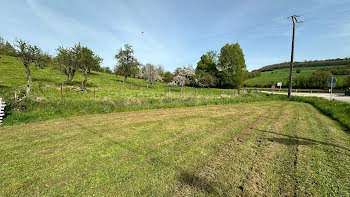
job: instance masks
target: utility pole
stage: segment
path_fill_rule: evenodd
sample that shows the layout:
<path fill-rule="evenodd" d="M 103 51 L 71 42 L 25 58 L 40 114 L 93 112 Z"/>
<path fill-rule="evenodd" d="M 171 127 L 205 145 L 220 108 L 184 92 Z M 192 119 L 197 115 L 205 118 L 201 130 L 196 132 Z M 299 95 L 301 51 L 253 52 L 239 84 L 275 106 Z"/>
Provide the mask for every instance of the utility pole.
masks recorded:
<path fill-rule="evenodd" d="M 291 98 L 292 84 L 292 79 L 293 67 L 294 51 L 294 47 L 295 31 L 295 27 L 296 23 L 300 23 L 297 18 L 300 16 L 294 15 L 289 17 L 288 18 L 292 20 L 293 24 L 293 28 L 292 43 L 291 53 L 290 70 L 289 78 L 288 91 L 288 96 L 289 100 Z"/>

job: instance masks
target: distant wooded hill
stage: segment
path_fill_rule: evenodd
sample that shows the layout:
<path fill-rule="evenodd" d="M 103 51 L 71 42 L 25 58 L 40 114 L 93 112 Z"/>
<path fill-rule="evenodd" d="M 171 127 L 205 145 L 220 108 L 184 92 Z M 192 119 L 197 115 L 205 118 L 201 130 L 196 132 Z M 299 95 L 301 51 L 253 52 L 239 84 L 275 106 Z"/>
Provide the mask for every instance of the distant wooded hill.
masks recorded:
<path fill-rule="evenodd" d="M 310 61 L 298 62 L 294 62 L 294 67 L 313 67 L 330 66 L 349 65 L 350 67 L 350 58 L 338 58 L 336 59 L 318 60 Z M 258 71 L 259 72 L 272 71 L 275 69 L 285 68 L 289 68 L 290 64 L 290 62 L 283 62 L 283 63 L 268 65 L 256 70 L 251 71 L 254 72 Z"/>

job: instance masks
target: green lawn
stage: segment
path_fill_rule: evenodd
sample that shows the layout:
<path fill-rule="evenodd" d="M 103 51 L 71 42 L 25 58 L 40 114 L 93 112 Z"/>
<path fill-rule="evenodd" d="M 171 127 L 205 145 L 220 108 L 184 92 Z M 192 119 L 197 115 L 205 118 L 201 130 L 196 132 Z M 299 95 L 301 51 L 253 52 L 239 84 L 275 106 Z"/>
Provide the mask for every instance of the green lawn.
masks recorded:
<path fill-rule="evenodd" d="M 73 117 L 0 128 L 0 196 L 152 196 L 291 196 L 350 196 L 350 136 L 336 122 L 321 114 L 312 105 L 296 102 L 280 102 L 275 101 L 256 103 L 138 111 Z"/>
<path fill-rule="evenodd" d="M 286 87 L 289 75 L 289 68 L 283 68 L 281 69 L 276 69 L 272 71 L 261 72 L 261 76 L 260 76 L 246 80 L 245 83 L 247 86 L 254 87 L 271 87 L 272 83 L 276 85 L 277 82 L 282 82 L 284 87 Z M 320 67 L 298 67 L 294 68 L 293 73 L 293 78 L 297 77 L 298 76 L 308 76 L 310 75 L 317 70 L 329 68 L 335 66 L 324 66 Z M 347 76 L 345 75 L 336 75 L 338 85 L 342 84 L 344 80 Z M 301 73 L 296 73 L 297 68 L 301 70 Z"/>

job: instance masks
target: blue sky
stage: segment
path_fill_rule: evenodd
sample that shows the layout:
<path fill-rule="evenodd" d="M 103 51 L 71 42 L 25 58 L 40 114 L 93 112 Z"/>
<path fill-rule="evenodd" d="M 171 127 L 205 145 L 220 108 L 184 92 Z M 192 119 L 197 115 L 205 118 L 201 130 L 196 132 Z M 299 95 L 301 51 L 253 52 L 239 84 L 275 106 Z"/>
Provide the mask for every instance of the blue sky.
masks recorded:
<path fill-rule="evenodd" d="M 53 55 L 57 52 L 54 50 L 59 46 L 73 46 L 77 41 L 89 47 L 104 59 L 103 66 L 115 67 L 116 61 L 113 56 L 126 42 L 134 47 L 136 56 L 141 63 L 161 64 L 168 70 L 173 71 L 176 67 L 191 64 L 195 66 L 201 55 L 210 50 L 219 50 L 226 43 L 239 42 L 244 52 L 248 71 L 266 65 L 290 60 L 291 30 L 292 26 L 287 17 L 294 14 L 301 15 L 304 23 L 298 24 L 296 34 L 295 57 L 296 61 L 333 58 L 350 57 L 350 0 L 271 0 L 241 1 L 235 0 L 221 1 L 200 0 L 196 1 L 182 0 L 173 1 L 159 0 L 131 0 L 125 1 L 109 0 L 55 0 L 0 0 L 1 5 L 0 18 L 0 36 L 13 43 L 18 38 L 27 40 Z"/>

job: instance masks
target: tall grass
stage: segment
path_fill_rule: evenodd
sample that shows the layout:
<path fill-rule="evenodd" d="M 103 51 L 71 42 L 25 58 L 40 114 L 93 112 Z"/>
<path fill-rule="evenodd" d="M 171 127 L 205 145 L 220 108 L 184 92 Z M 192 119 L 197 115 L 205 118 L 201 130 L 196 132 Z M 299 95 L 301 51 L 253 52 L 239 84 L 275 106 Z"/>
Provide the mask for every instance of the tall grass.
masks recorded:
<path fill-rule="evenodd" d="M 293 98 L 292 96 L 292 101 L 295 101 L 308 103 L 312 105 L 318 109 L 319 111 L 333 119 L 337 121 L 343 126 L 346 128 L 349 133 L 350 129 L 350 103 L 347 103 L 339 101 L 334 100 L 330 101 L 322 98 L 312 97 L 300 97 L 294 96 Z"/>
<path fill-rule="evenodd" d="M 138 98 L 134 97 L 103 100 L 92 100 L 84 99 L 86 100 L 68 99 L 53 99 L 43 100 L 27 99 L 17 104 L 16 108 L 22 110 L 13 110 L 8 112 L 4 122 L 4 126 L 52 119 L 56 118 L 90 114 L 100 114 L 113 112 L 134 111 L 150 109 L 170 108 L 181 107 L 203 106 L 208 105 L 217 105 L 254 102 L 276 100 L 287 100 L 281 95 L 269 95 L 252 93 L 250 94 L 243 94 L 239 96 L 230 96 L 212 97 L 194 96 L 172 97 L 171 96 L 147 98 Z"/>

